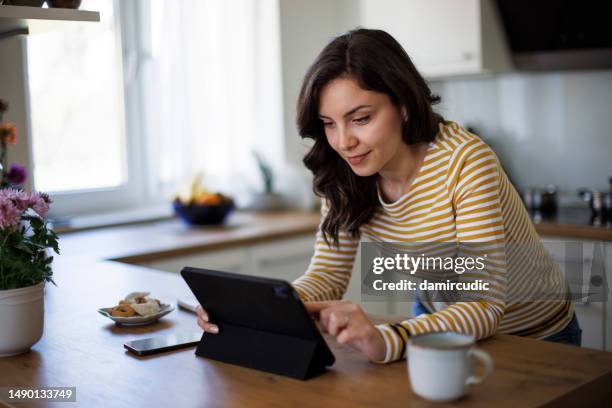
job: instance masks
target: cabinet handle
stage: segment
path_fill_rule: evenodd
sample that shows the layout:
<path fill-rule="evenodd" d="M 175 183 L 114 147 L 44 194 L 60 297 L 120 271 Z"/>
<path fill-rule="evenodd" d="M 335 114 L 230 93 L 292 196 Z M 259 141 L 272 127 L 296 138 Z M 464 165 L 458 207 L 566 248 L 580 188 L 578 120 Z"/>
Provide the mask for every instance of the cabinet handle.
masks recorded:
<path fill-rule="evenodd" d="M 585 307 L 591 304 L 591 302 L 590 295 L 587 295 L 586 297 L 581 300 L 577 301 L 574 302 L 575 306 L 581 306 Z"/>

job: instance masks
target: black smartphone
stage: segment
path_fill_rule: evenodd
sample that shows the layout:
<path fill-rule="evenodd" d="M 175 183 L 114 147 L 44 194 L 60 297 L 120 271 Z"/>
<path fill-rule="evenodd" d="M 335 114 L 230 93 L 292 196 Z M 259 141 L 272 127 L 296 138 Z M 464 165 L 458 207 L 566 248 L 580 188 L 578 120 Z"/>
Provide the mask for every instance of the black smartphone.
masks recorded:
<path fill-rule="evenodd" d="M 189 332 L 185 333 L 180 333 L 137 340 L 127 342 L 123 345 L 127 350 L 140 356 L 153 354 L 176 349 L 185 348 L 197 345 L 201 340 L 203 333 L 201 332 Z"/>

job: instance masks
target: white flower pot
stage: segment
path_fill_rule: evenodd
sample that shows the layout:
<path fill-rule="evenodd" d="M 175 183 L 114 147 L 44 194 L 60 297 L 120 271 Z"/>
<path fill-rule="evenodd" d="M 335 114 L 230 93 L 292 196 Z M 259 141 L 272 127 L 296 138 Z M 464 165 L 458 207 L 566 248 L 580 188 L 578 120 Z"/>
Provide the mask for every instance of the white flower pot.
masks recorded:
<path fill-rule="evenodd" d="M 44 323 L 44 281 L 39 284 L 23 288 L 7 290 L 0 290 L 0 357 L 16 355 L 29 351 L 31 346 L 38 342 L 42 336 Z"/>

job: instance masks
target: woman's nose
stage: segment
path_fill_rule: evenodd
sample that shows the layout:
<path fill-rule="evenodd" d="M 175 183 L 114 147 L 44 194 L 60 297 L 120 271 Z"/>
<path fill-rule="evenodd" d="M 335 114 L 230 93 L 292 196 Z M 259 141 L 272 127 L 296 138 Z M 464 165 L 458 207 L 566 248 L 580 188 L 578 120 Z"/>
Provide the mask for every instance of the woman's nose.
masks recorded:
<path fill-rule="evenodd" d="M 339 139 L 339 149 L 343 151 L 349 151 L 353 149 L 358 143 L 358 139 L 354 137 L 348 129 L 345 128 L 340 130 Z"/>

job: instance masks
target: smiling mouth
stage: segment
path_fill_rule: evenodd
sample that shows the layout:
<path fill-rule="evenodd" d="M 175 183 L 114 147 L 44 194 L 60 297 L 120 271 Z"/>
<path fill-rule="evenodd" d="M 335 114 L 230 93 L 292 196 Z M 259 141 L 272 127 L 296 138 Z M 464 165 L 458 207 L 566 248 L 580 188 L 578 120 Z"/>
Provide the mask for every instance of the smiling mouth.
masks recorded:
<path fill-rule="evenodd" d="M 362 162 L 367 156 L 370 152 L 366 152 L 365 154 L 348 157 L 347 159 L 351 164 L 356 165 Z"/>

